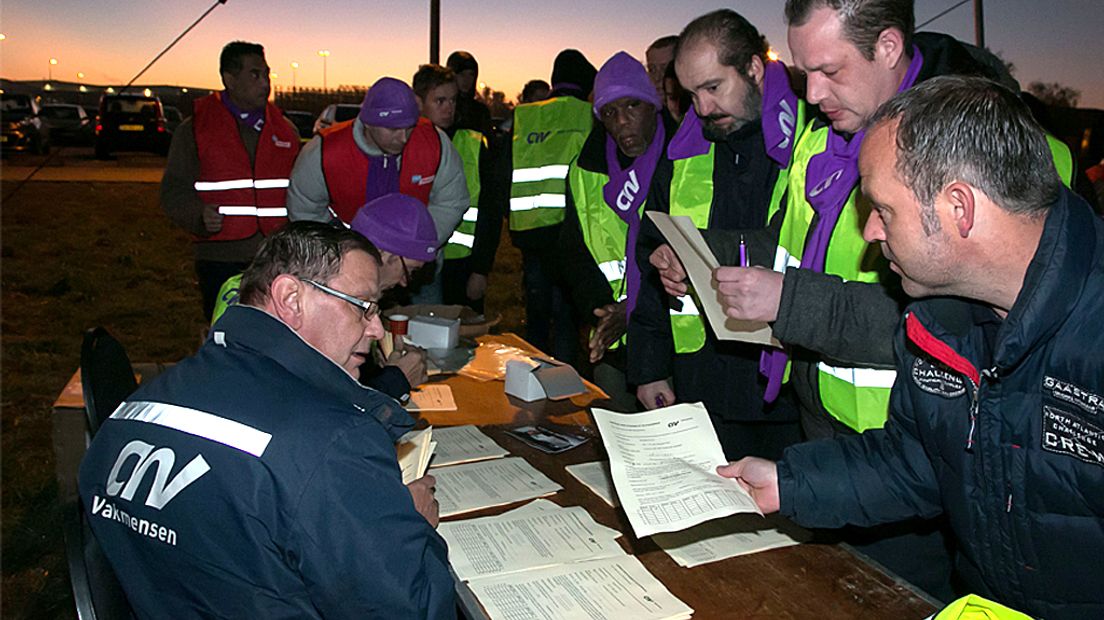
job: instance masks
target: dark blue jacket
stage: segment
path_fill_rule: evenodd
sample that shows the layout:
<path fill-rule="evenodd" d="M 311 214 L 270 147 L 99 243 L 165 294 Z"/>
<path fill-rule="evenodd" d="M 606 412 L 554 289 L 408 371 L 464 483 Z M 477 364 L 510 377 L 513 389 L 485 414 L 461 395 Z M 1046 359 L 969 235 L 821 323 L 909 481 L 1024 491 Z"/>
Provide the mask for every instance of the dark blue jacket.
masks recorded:
<path fill-rule="evenodd" d="M 252 307 L 233 306 L 219 319 L 201 350 L 132 395 L 99 430 L 80 469 L 80 492 L 93 529 L 140 618 L 438 618 L 455 616 L 454 587 L 448 571 L 446 543 L 416 510 L 397 466 L 394 440 L 412 425 L 412 420 L 393 400 L 361 385 L 278 320 Z"/>
<path fill-rule="evenodd" d="M 898 373 L 886 428 L 834 441 L 815 442 L 790 448 L 778 466 L 782 512 L 808 527 L 836 527 L 849 523 L 864 526 L 945 512 L 958 541 L 958 570 L 971 590 L 1046 620 L 1104 617 L 1104 304 L 1104 225 L 1080 199 L 1065 190 L 1046 219 L 1044 232 L 1013 308 L 1002 322 L 986 306 L 959 299 L 937 298 L 916 302 L 908 309 L 896 343 Z"/>

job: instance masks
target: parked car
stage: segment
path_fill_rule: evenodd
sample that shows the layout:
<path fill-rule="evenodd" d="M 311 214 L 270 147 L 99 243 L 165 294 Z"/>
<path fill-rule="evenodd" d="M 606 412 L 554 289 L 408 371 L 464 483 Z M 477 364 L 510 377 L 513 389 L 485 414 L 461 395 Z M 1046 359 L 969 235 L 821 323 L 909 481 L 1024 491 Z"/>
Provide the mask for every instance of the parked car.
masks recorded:
<path fill-rule="evenodd" d="M 49 124 L 52 143 L 62 145 L 86 145 L 92 142 L 93 134 L 91 120 L 82 106 L 74 104 L 58 103 L 48 103 L 43 105 L 40 115 Z"/>
<path fill-rule="evenodd" d="M 113 151 L 122 150 L 136 150 L 147 151 L 163 154 L 167 153 L 171 136 L 159 97 L 124 93 L 120 94 L 105 95 L 101 98 L 95 126 L 95 154 L 97 158 L 108 158 Z"/>
<path fill-rule="evenodd" d="M 39 98 L 29 95 L 4 93 L 0 98 L 0 117 L 2 124 L 0 131 L 0 144 L 3 152 L 16 151 L 30 151 L 40 154 L 48 154 L 50 146 L 50 125 L 41 117 L 41 104 Z"/>
<path fill-rule="evenodd" d="M 313 129 L 313 134 L 318 134 L 321 130 L 334 124 L 353 119 L 358 115 L 361 106 L 357 104 L 330 104 L 324 109 L 315 122 Z"/>
<path fill-rule="evenodd" d="M 310 112 L 298 110 L 285 110 L 284 114 L 292 123 L 299 132 L 301 142 L 307 142 L 314 136 L 313 127 L 315 120 L 314 116 Z"/>
<path fill-rule="evenodd" d="M 163 106 L 163 111 L 166 121 L 168 130 L 170 133 L 174 133 L 179 125 L 183 122 L 184 117 L 181 111 L 176 106 Z"/>

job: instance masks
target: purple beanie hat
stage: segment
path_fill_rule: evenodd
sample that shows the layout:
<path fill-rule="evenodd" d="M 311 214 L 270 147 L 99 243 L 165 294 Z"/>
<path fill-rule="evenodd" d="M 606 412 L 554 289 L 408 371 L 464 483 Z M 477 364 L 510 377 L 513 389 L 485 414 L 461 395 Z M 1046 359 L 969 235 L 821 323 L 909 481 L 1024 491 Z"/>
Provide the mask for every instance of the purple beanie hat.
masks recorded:
<path fill-rule="evenodd" d="M 419 108 L 412 89 L 403 81 L 389 77 L 384 77 L 376 81 L 369 89 L 362 103 L 358 117 L 364 125 L 392 128 L 403 128 L 412 127 L 418 122 Z"/>
<path fill-rule="evenodd" d="M 598 72 L 594 82 L 594 102 L 593 107 L 595 115 L 599 116 L 602 108 L 609 103 L 625 97 L 629 97 L 653 104 L 658 110 L 662 104 L 644 66 L 637 60 L 622 50 L 608 59 Z"/>
<path fill-rule="evenodd" d="M 400 193 L 392 193 L 380 197 L 366 204 L 358 210 L 351 223 L 351 228 L 363 235 L 379 249 L 409 259 L 427 262 L 435 260 L 438 244 L 435 226 L 426 206 L 417 199 Z"/>

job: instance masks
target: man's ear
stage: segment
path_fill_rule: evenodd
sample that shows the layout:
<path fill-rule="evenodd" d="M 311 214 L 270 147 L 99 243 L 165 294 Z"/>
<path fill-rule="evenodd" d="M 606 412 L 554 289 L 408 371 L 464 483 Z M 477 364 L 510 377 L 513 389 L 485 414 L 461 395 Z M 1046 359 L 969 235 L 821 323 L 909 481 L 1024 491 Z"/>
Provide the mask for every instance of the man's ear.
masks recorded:
<path fill-rule="evenodd" d="M 757 55 L 753 55 L 749 64 L 748 71 L 748 76 L 756 85 L 761 91 L 763 84 L 765 69 L 762 58 Z"/>
<path fill-rule="evenodd" d="M 897 27 L 890 27 L 883 30 L 879 35 L 874 45 L 874 60 L 888 69 L 896 69 L 901 62 L 907 62 L 903 33 Z"/>
<path fill-rule="evenodd" d="M 281 274 L 274 279 L 270 289 L 268 303 L 272 313 L 294 330 L 298 330 L 303 325 L 305 283 L 295 277 L 288 274 Z"/>
<path fill-rule="evenodd" d="M 955 181 L 945 187 L 942 193 L 951 210 L 951 214 L 957 234 L 964 239 L 969 237 L 974 228 L 977 204 L 977 197 L 973 187 L 961 181 Z"/>

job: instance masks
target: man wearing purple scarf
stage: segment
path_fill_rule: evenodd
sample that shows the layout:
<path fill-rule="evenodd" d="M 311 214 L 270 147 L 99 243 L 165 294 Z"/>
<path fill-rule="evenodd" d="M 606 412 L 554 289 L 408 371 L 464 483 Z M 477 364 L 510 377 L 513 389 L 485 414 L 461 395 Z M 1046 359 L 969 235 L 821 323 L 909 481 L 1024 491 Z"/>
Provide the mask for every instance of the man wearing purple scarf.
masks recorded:
<path fill-rule="evenodd" d="M 588 357 L 594 365 L 594 380 L 610 397 L 612 410 L 638 411 L 636 396 L 626 385 L 624 336 L 628 317 L 634 308 L 640 286 L 640 276 L 634 254 L 648 187 L 666 145 L 667 131 L 660 114 L 661 102 L 642 64 L 622 50 L 610 58 L 597 73 L 594 83 L 594 114 L 601 124 L 594 127 L 569 171 L 565 216 L 553 262 L 559 280 L 568 292 L 580 323 L 592 325 Z"/>
<path fill-rule="evenodd" d="M 753 25 L 732 10 L 719 10 L 692 21 L 681 33 L 674 61 L 677 77 L 696 102 L 667 148 L 667 156 L 657 167 L 646 209 L 688 216 L 699 229 L 763 229 L 780 198 L 800 113 L 799 101 L 790 88 L 786 69 L 779 63 L 767 61 L 768 44 Z M 704 402 L 726 454 L 777 454 L 800 438 L 796 411 L 787 395 L 772 404 L 762 398 L 766 382 L 758 373 L 761 346 L 718 340 L 697 312 L 696 298 L 684 289 L 676 299 L 663 292 L 657 272 L 647 259 L 664 240 L 647 218 L 642 224 L 636 258 L 642 273 L 641 289 L 628 329 L 628 381 L 637 386 L 638 400 L 649 409 L 677 402 Z M 752 260 L 767 260 L 767 255 L 751 255 Z"/>
<path fill-rule="evenodd" d="M 962 74 L 1001 78 L 976 61 L 965 46 L 944 35 L 914 34 L 913 0 L 788 0 L 785 7 L 789 42 L 795 66 L 807 75 L 806 100 L 819 106 L 822 116 L 813 119 L 796 146 L 786 207 L 776 246 L 752 251 L 769 254 L 774 269 L 723 267 L 714 272 L 729 317 L 772 322 L 774 336 L 786 346 L 763 356 L 762 371 L 769 381 L 766 397 L 777 395 L 787 367 L 807 439 L 853 434 L 883 426 L 887 415 L 889 390 L 895 379 L 892 343 L 905 298 L 898 279 L 879 252 L 861 238 L 869 207 L 858 189 L 857 159 L 867 119 L 891 96 L 935 75 Z M 846 540 L 936 597 L 948 598 L 950 561 L 936 522 L 911 522 L 849 533 Z M 706 237 L 722 265 L 738 265 L 738 235 L 711 234 Z M 680 266 L 662 272 L 665 286 L 673 294 L 685 289 Z"/>

